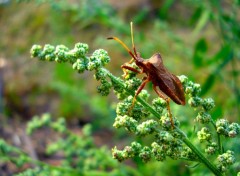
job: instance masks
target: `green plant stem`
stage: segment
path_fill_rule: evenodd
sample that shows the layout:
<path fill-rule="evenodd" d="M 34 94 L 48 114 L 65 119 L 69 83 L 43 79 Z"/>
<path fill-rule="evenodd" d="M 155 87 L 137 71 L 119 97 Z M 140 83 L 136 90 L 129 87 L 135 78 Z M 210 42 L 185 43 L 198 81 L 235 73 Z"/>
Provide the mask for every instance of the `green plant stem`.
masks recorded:
<path fill-rule="evenodd" d="M 222 173 L 201 153 L 191 142 L 187 137 L 185 133 L 178 128 L 176 126 L 175 129 L 182 137 L 182 141 L 197 155 L 202 163 L 204 163 L 214 174 L 218 176 L 222 176 Z M 136 97 L 137 101 L 139 102 L 145 107 L 155 116 L 159 119 L 161 115 L 151 107 L 151 105 L 146 102 L 146 101 L 139 97 Z M 112 81 L 119 85 L 123 88 L 126 89 L 126 87 L 124 83 L 120 81 L 107 70 L 103 68 L 102 68 L 103 70 L 108 76 Z M 135 95 L 135 92 L 131 90 L 127 90 L 128 93 L 133 96 Z"/>
<path fill-rule="evenodd" d="M 214 174 L 218 176 L 222 176 L 222 174 L 208 159 L 193 145 L 187 137 L 183 137 L 182 140 L 199 158 Z"/>
<path fill-rule="evenodd" d="M 223 152 L 223 148 L 220 136 L 221 135 L 217 133 L 217 129 L 215 124 L 213 120 L 211 120 L 211 123 L 215 129 L 215 130 L 217 134 L 218 150 L 219 154 L 222 154 Z"/>

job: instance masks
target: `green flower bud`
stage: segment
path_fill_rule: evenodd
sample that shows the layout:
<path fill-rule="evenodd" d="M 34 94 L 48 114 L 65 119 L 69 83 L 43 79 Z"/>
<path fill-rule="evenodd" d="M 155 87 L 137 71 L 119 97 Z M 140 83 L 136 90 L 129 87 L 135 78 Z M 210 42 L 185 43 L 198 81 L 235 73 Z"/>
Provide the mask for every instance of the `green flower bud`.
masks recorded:
<path fill-rule="evenodd" d="M 117 105 L 116 112 L 116 114 L 122 116 L 128 113 L 128 109 L 129 109 L 131 105 L 128 100 L 129 99 L 125 99 L 123 102 L 119 102 Z"/>
<path fill-rule="evenodd" d="M 190 99 L 189 97 L 188 104 L 192 107 L 197 107 L 201 105 L 202 101 L 203 100 L 199 97 L 191 97 Z"/>
<path fill-rule="evenodd" d="M 88 49 L 89 49 L 88 45 L 83 43 L 76 43 L 74 48 L 76 56 L 78 57 L 82 57 L 86 55 L 88 53 Z"/>
<path fill-rule="evenodd" d="M 57 45 L 55 50 L 56 52 L 60 51 L 64 51 L 65 52 L 69 51 L 69 48 L 64 45 Z"/>
<path fill-rule="evenodd" d="M 66 62 L 67 60 L 66 56 L 66 52 L 61 50 L 60 50 L 56 52 L 55 51 L 56 55 L 55 61 L 59 63 Z"/>
<path fill-rule="evenodd" d="M 94 52 L 92 55 L 94 57 L 98 58 L 100 62 L 101 65 L 104 66 L 108 63 L 110 62 L 110 57 L 108 55 L 107 51 L 106 51 L 102 49 L 99 49 L 95 51 Z"/>
<path fill-rule="evenodd" d="M 179 75 L 181 76 L 177 76 L 181 82 L 183 86 L 184 88 L 185 86 L 188 82 L 188 78 L 184 75 Z"/>
<path fill-rule="evenodd" d="M 148 147 L 146 146 L 140 151 L 139 156 L 143 162 L 147 162 L 150 161 L 151 157 L 151 149 Z"/>
<path fill-rule="evenodd" d="M 123 151 L 125 154 L 125 156 L 123 157 L 127 158 L 131 158 L 135 156 L 135 152 L 133 148 L 129 146 L 125 146 Z"/>
<path fill-rule="evenodd" d="M 220 135 L 228 136 L 228 130 L 229 122 L 225 119 L 218 119 L 216 122 L 217 133 L 222 134 Z"/>
<path fill-rule="evenodd" d="M 166 113 L 165 115 L 161 116 L 161 118 L 159 120 L 161 126 L 166 130 L 167 130 L 167 131 L 172 129 L 172 125 L 170 117 L 168 115 L 170 114 Z M 172 117 L 173 122 L 175 126 L 179 126 L 180 123 L 176 118 Z"/>
<path fill-rule="evenodd" d="M 234 152 L 229 150 L 225 153 L 222 153 L 224 154 L 218 156 L 217 158 L 218 164 L 218 168 L 223 172 L 225 172 L 227 168 L 231 165 L 235 163 L 236 160 L 234 156 Z"/>
<path fill-rule="evenodd" d="M 74 48 L 78 50 L 79 50 L 81 56 L 82 56 L 86 55 L 89 49 L 89 46 L 87 44 L 83 43 L 76 43 Z"/>
<path fill-rule="evenodd" d="M 145 100 L 146 101 L 147 101 L 150 95 L 147 90 L 142 90 L 139 94 L 138 96 Z"/>
<path fill-rule="evenodd" d="M 66 51 L 66 56 L 68 60 L 71 64 L 75 63 L 77 59 L 78 59 L 82 56 L 78 53 L 78 50 L 77 49 L 73 49 L 71 50 L 67 52 Z"/>
<path fill-rule="evenodd" d="M 66 46 L 62 45 L 57 45 L 54 53 L 55 53 L 56 56 L 55 61 L 59 63 L 66 62 L 68 60 L 66 52 L 67 53 L 69 50 Z"/>
<path fill-rule="evenodd" d="M 59 120 L 51 124 L 51 127 L 57 132 L 63 133 L 63 132 L 67 131 L 65 119 L 63 118 L 59 118 L 61 119 L 57 119 Z"/>
<path fill-rule="evenodd" d="M 199 142 L 210 141 L 211 140 L 212 136 L 209 129 L 205 127 L 203 127 L 200 132 L 199 130 L 197 134 L 199 140 L 201 141 Z"/>
<path fill-rule="evenodd" d="M 194 152 L 193 154 L 193 151 L 188 147 L 183 147 L 181 154 L 182 157 L 184 158 L 188 158 L 194 160 L 198 159 L 198 158 Z"/>
<path fill-rule="evenodd" d="M 106 79 L 102 79 L 101 81 L 101 85 L 97 87 L 97 89 L 98 93 L 99 93 L 103 96 L 107 96 L 110 92 L 110 90 L 112 86 L 111 82 L 107 81 Z"/>
<path fill-rule="evenodd" d="M 81 59 L 77 59 L 77 60 L 72 66 L 73 69 L 78 71 L 79 73 L 83 73 L 87 68 L 84 62 L 85 61 Z"/>
<path fill-rule="evenodd" d="M 134 153 L 139 153 L 139 152 L 142 148 L 141 144 L 137 142 L 136 143 L 135 141 L 131 143 L 131 145 L 132 149 L 136 152 Z"/>
<path fill-rule="evenodd" d="M 228 136 L 231 137 L 236 137 L 240 132 L 240 125 L 237 123 L 231 123 L 228 128 L 229 128 Z"/>
<path fill-rule="evenodd" d="M 51 118 L 50 114 L 46 113 L 42 115 L 41 118 L 42 124 L 47 125 L 51 122 Z"/>
<path fill-rule="evenodd" d="M 140 119 L 145 118 L 150 115 L 149 111 L 146 110 L 140 103 L 136 102 L 135 103 L 133 108 L 132 106 L 133 98 L 132 96 L 128 96 L 124 101 L 118 103 L 117 105 L 116 112 L 117 114 L 122 116 L 126 114 L 128 114 L 128 115 L 133 117 L 135 119 L 139 121 Z"/>
<path fill-rule="evenodd" d="M 107 75 L 107 73 L 100 68 L 98 69 L 97 69 L 94 75 L 94 78 L 97 80 L 106 79 Z"/>
<path fill-rule="evenodd" d="M 208 124 L 211 120 L 211 115 L 209 113 L 202 111 L 200 112 L 199 112 L 196 118 L 197 122 L 199 122 L 203 124 Z"/>
<path fill-rule="evenodd" d="M 117 116 L 115 119 L 115 121 L 113 125 L 115 128 L 119 128 L 124 127 L 130 132 L 136 132 L 137 125 L 137 121 L 131 117 L 130 117 L 126 115 L 122 116 Z"/>
<path fill-rule="evenodd" d="M 126 159 L 124 154 L 125 153 L 117 149 L 116 145 L 112 150 L 112 154 L 113 158 L 119 160 L 117 161 L 121 162 Z"/>
<path fill-rule="evenodd" d="M 137 125 L 137 129 L 136 132 L 137 130 L 136 134 L 142 136 L 147 136 L 145 135 L 150 134 L 154 132 L 156 127 L 158 124 L 155 120 L 148 120 L 144 122 L 139 125 Z"/>
<path fill-rule="evenodd" d="M 87 70 L 91 71 L 95 69 L 100 65 L 95 63 L 97 62 L 89 62 L 87 66 Z"/>
<path fill-rule="evenodd" d="M 56 56 L 54 55 L 56 54 L 52 53 L 50 54 L 46 54 L 45 56 L 45 60 L 48 61 L 55 61 Z"/>
<path fill-rule="evenodd" d="M 156 134 L 157 143 L 160 144 L 167 144 L 167 145 L 171 144 L 174 139 L 174 138 L 169 132 L 165 131 L 160 131 L 160 132 Z"/>
<path fill-rule="evenodd" d="M 211 142 L 213 143 L 208 144 L 205 150 L 206 153 L 210 155 L 211 155 L 215 154 L 218 148 L 218 146 L 216 142 Z"/>
<path fill-rule="evenodd" d="M 193 90 L 192 94 L 193 96 L 197 96 L 201 91 L 201 89 L 200 84 L 195 83 L 193 86 Z"/>
<path fill-rule="evenodd" d="M 201 89 L 200 84 L 195 83 L 191 82 L 190 81 L 188 85 L 186 85 L 185 92 L 187 94 L 191 96 L 192 97 L 194 97 L 198 95 L 201 91 Z"/>
<path fill-rule="evenodd" d="M 45 55 L 54 53 L 55 49 L 55 47 L 49 44 L 46 44 L 43 49 L 43 52 Z"/>
<path fill-rule="evenodd" d="M 153 99 L 152 104 L 155 110 L 160 114 L 162 114 L 163 110 L 166 109 L 167 105 L 167 102 L 163 99 L 158 97 L 158 98 Z"/>
<path fill-rule="evenodd" d="M 135 77 L 133 77 L 133 78 L 128 80 L 125 82 L 126 84 L 127 89 L 132 90 L 137 90 L 140 85 L 141 85 L 142 81 L 139 79 Z"/>
<path fill-rule="evenodd" d="M 202 105 L 205 111 L 209 111 L 210 110 L 215 106 L 214 101 L 212 98 L 206 98 L 208 99 L 204 99 L 202 103 Z"/>
<path fill-rule="evenodd" d="M 157 161 L 164 161 L 166 159 L 166 155 L 162 146 L 161 147 L 158 143 L 154 142 L 151 144 L 152 149 L 151 151 L 154 157 Z"/>
<path fill-rule="evenodd" d="M 31 57 L 38 57 L 42 50 L 42 47 L 39 45 L 33 45 L 30 51 Z"/>

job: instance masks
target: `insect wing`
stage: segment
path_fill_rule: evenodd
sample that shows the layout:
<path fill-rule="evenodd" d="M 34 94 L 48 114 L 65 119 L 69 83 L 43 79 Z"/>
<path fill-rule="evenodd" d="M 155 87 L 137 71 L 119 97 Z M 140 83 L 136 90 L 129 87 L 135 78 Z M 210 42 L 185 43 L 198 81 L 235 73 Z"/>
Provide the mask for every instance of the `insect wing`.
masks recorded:
<path fill-rule="evenodd" d="M 151 72 L 152 72 L 154 76 L 153 80 L 155 83 L 160 89 L 164 93 L 172 99 L 175 103 L 185 105 L 185 98 L 184 94 L 183 87 L 180 81 L 176 76 L 172 74 L 164 67 L 162 59 L 160 54 L 159 53 L 154 55 L 148 60 L 151 64 Z"/>

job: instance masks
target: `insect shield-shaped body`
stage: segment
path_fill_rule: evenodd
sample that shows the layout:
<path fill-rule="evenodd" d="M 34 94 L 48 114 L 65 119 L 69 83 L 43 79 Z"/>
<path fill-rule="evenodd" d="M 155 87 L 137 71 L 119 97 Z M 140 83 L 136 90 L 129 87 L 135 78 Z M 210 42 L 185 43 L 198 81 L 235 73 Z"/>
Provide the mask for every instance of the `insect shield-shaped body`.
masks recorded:
<path fill-rule="evenodd" d="M 185 105 L 185 98 L 184 94 L 183 87 L 179 79 L 168 71 L 163 64 L 163 61 L 161 56 L 159 53 L 155 54 L 149 59 L 144 60 L 146 59 L 141 58 L 140 54 L 136 52 L 136 49 L 134 45 L 133 35 L 133 31 L 132 22 L 131 23 L 131 32 L 133 52 L 119 39 L 116 37 L 110 37 L 107 39 L 113 39 L 120 43 L 128 52 L 131 56 L 133 58 L 128 62 L 126 63 L 131 63 L 135 61 L 136 65 L 142 70 L 140 71 L 138 70 L 125 64 L 124 63 L 121 67 L 125 73 L 124 69 L 130 70 L 137 73 L 145 73 L 147 76 L 143 81 L 137 90 L 133 99 L 133 101 L 132 105 L 130 109 L 131 110 L 133 106 L 137 96 L 145 86 L 150 80 L 153 84 L 153 88 L 157 94 L 167 102 L 167 107 L 172 127 L 174 127 L 174 123 L 173 121 L 169 103 L 170 99 L 171 99 L 176 103 L 181 105 Z"/>
<path fill-rule="evenodd" d="M 159 87 L 160 90 L 170 98 L 177 104 L 181 105 L 185 105 L 185 98 L 182 84 L 178 78 L 167 70 L 163 64 L 163 61 L 161 56 L 159 53 L 155 53 L 150 59 L 144 60 L 141 58 L 137 58 L 136 64 L 141 68 L 143 69 L 143 72 L 147 74 L 149 81 L 150 79 L 155 87 Z"/>

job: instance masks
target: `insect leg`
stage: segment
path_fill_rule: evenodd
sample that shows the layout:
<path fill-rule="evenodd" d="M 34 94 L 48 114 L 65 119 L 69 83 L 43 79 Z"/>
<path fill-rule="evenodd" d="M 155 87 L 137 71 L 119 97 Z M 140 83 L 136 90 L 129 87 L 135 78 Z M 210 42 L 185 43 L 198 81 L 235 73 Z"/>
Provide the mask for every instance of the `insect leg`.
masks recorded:
<path fill-rule="evenodd" d="M 148 76 L 141 84 L 137 90 L 133 98 L 131 107 L 129 108 L 128 113 L 129 115 L 129 112 L 133 109 L 136 99 L 137 96 L 142 90 L 145 86 L 150 80 Z"/>
<path fill-rule="evenodd" d="M 170 109 L 170 99 L 164 95 L 161 91 L 158 90 L 156 85 L 153 85 L 153 88 L 155 91 L 159 96 L 160 97 L 164 99 L 166 101 L 167 105 L 167 110 L 168 110 L 171 123 L 172 128 L 174 128 L 174 123 L 172 117 L 172 115 Z"/>
<path fill-rule="evenodd" d="M 124 77 L 125 79 L 128 74 L 126 71 L 127 70 L 129 70 L 140 74 L 143 73 L 143 70 L 140 71 L 132 67 L 126 65 L 122 65 L 121 67 L 123 70 L 124 74 L 123 78 Z"/>

